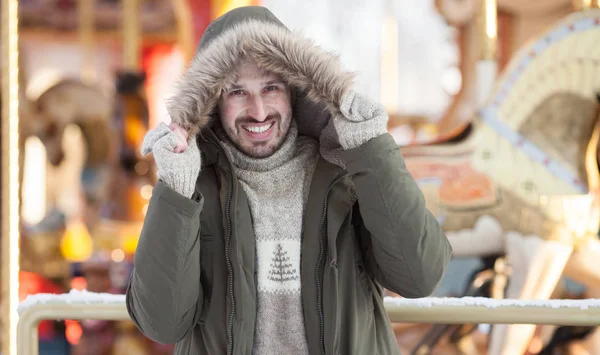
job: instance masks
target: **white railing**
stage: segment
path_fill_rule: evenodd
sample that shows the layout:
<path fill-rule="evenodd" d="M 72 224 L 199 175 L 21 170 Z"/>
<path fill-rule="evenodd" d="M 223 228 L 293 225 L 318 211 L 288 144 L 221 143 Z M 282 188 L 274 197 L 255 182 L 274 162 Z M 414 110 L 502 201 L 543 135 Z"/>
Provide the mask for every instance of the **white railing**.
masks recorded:
<path fill-rule="evenodd" d="M 574 300 L 527 301 L 523 300 L 496 300 L 484 298 L 434 298 L 412 299 L 393 298 L 387 297 L 384 302 L 391 322 L 403 323 L 481 324 L 537 324 L 560 325 L 600 325 L 600 299 Z M 18 307 L 19 319 L 17 334 L 17 355 L 38 355 L 38 325 L 42 320 L 55 319 L 63 320 L 67 319 L 78 320 L 90 319 L 103 320 L 126 320 L 130 319 L 126 310 L 124 295 L 101 294 L 84 292 L 73 292 L 59 295 L 39 294 L 30 296 Z"/>

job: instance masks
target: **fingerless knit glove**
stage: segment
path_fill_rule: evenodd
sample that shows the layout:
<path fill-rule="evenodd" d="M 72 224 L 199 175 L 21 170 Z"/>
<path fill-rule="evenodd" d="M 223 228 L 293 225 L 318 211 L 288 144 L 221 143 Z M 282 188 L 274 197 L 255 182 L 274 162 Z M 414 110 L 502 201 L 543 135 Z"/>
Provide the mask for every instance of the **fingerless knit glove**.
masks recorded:
<path fill-rule="evenodd" d="M 158 178 L 164 182 L 168 186 L 182 195 L 191 198 L 194 192 L 196 181 L 199 175 L 201 167 L 201 155 L 196 143 L 195 136 L 188 141 L 188 147 L 182 152 L 178 153 L 174 152 L 177 142 L 175 133 L 164 123 L 160 123 L 157 127 L 149 131 L 144 138 L 142 146 L 142 154 L 146 155 L 152 152 L 156 163 L 158 171 Z"/>
<path fill-rule="evenodd" d="M 384 106 L 367 98 L 364 96 L 353 91 L 349 91 L 342 98 L 340 106 L 340 114 L 333 117 L 333 124 L 337 133 L 339 142 L 344 150 L 355 148 L 365 143 L 371 139 L 379 136 L 387 132 L 388 113 Z"/>

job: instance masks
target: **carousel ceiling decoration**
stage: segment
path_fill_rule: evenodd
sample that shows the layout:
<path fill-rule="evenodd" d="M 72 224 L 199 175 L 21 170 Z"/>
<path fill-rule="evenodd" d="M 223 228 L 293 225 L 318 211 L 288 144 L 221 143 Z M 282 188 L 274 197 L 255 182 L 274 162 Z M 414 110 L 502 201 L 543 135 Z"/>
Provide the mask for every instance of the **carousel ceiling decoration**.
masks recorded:
<path fill-rule="evenodd" d="M 19 4 L 19 21 L 22 29 L 49 29 L 63 31 L 76 31 L 79 25 L 78 0 L 21 0 Z M 140 24 L 143 32 L 151 32 L 174 31 L 176 26 L 176 20 L 173 8 L 173 2 L 164 0 L 139 0 L 140 16 Z M 122 26 L 123 9 L 121 0 L 96 0 L 94 5 L 95 25 L 96 30 L 103 31 L 119 30 Z"/>

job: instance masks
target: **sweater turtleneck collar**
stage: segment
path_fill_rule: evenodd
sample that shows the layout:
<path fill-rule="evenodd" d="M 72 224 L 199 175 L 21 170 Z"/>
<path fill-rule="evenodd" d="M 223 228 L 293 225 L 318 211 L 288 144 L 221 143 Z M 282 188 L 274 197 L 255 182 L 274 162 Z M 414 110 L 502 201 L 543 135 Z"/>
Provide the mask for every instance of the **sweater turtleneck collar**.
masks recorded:
<path fill-rule="evenodd" d="M 216 135 L 222 143 L 228 156 L 231 160 L 234 166 L 239 169 L 258 172 L 264 172 L 276 169 L 292 159 L 296 153 L 296 143 L 298 136 L 297 123 L 293 119 L 285 139 L 282 145 L 275 153 L 268 157 L 264 158 L 253 158 L 240 151 L 230 140 L 221 126 L 216 129 Z"/>

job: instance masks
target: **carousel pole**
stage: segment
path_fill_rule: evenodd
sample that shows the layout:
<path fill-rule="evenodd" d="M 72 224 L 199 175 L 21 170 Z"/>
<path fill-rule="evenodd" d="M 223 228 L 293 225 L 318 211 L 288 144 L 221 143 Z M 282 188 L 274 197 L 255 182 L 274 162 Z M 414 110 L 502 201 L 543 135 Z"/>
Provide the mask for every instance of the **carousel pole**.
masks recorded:
<path fill-rule="evenodd" d="M 481 35 L 480 56 L 481 60 L 495 60 L 497 53 L 497 0 L 481 0 L 477 20 Z"/>
<path fill-rule="evenodd" d="M 470 0 L 458 2 L 451 0 L 436 0 L 436 7 L 445 19 L 447 23 L 457 29 L 457 43 L 460 54 L 460 59 L 458 67 L 462 76 L 461 88 L 448 108 L 444 116 L 438 121 L 437 126 L 438 131 L 442 136 L 450 134 L 452 136 L 464 129 L 476 113 L 479 96 L 479 84 L 477 78 L 480 59 L 479 44 L 481 35 L 477 25 L 477 18 L 481 0 Z"/>
<path fill-rule="evenodd" d="M 497 58 L 497 34 L 498 30 L 497 23 L 497 0 L 479 0 L 479 7 L 476 20 L 477 29 L 480 34 L 479 57 L 479 62 L 477 66 L 478 98 L 478 107 L 481 107 L 489 98 L 495 83 L 498 69 Z"/>
<path fill-rule="evenodd" d="M 1 7 L 2 18 L 1 25 L 1 35 L 2 53 L 1 57 L 2 79 L 2 92 L 1 149 L 2 174 L 1 181 L 2 185 L 1 196 L 2 201 L 1 220 L 2 292 L 0 296 L 2 321 L 2 339 L 1 350 L 3 355 L 16 355 L 16 332 L 18 319 L 17 308 L 19 301 L 19 217 L 19 162 L 19 91 L 18 10 L 18 0 L 2 0 Z"/>
<path fill-rule="evenodd" d="M 147 157 L 140 156 L 140 148 L 144 135 L 148 128 L 148 104 L 145 91 L 146 74 L 141 62 L 142 32 L 140 17 L 140 0 L 123 0 L 122 28 L 123 32 L 123 62 L 116 78 L 116 87 L 115 104 L 117 108 L 115 119 L 119 122 L 120 138 L 120 164 L 118 168 L 128 176 L 126 182 L 119 182 L 124 191 L 119 198 L 126 207 L 121 210 L 125 213 L 119 218 L 138 222 L 143 220 L 146 202 L 139 190 L 137 183 L 147 182 L 151 173 L 151 164 Z"/>
<path fill-rule="evenodd" d="M 174 11 L 176 15 L 178 43 L 183 53 L 185 63 L 187 63 L 193 59 L 194 53 L 194 36 L 192 16 L 192 12 L 188 2 L 188 0 L 174 0 Z"/>
<path fill-rule="evenodd" d="M 577 11 L 583 11 L 588 10 L 594 8 L 598 8 L 600 3 L 600 0 L 573 0 L 573 8 Z"/>
<path fill-rule="evenodd" d="M 78 3 L 79 27 L 79 39 L 82 50 L 83 58 L 82 62 L 81 77 L 84 82 L 90 83 L 96 80 L 96 73 L 94 55 L 94 37 L 95 21 L 94 10 L 95 0 L 79 0 Z"/>
<path fill-rule="evenodd" d="M 123 53 L 123 69 L 128 72 L 135 72 L 139 71 L 141 39 L 141 31 L 139 15 L 140 5 L 139 0 L 123 0 L 123 19 L 122 23 L 124 44 Z"/>

